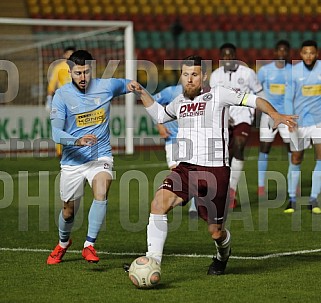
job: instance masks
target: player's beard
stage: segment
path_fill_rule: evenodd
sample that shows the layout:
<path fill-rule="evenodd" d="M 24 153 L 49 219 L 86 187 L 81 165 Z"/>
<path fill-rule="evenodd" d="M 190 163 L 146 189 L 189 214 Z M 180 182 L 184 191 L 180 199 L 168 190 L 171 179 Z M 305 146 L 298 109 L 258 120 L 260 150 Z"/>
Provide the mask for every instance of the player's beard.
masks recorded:
<path fill-rule="evenodd" d="M 78 83 L 73 80 L 75 79 L 72 79 L 72 83 L 77 87 L 80 92 L 85 93 L 87 88 L 88 88 L 89 84 L 90 84 L 90 80 L 89 80 L 84 88 L 80 87 Z M 82 81 L 80 82 L 82 83 L 86 83 L 86 80 Z"/>
<path fill-rule="evenodd" d="M 201 94 L 201 88 L 199 87 L 192 86 L 188 86 L 184 88 L 184 97 L 188 98 L 188 99 L 192 100 L 196 97 Z"/>
<path fill-rule="evenodd" d="M 303 60 L 303 62 L 307 69 L 311 71 L 314 67 L 315 64 L 317 60 L 317 58 L 315 59 L 309 64 L 306 64 Z"/>

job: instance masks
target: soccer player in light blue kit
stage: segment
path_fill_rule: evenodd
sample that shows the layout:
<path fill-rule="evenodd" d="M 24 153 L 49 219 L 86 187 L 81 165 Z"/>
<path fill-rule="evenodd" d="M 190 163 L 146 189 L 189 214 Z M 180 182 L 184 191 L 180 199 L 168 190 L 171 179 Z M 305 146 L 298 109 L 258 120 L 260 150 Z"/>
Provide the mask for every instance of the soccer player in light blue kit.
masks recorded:
<path fill-rule="evenodd" d="M 289 190 L 289 202 L 284 212 L 291 213 L 296 210 L 296 189 L 299 181 L 301 170 L 301 165 L 304 154 L 304 150 L 310 146 L 311 140 L 314 148 L 316 163 L 312 176 L 312 185 L 308 209 L 316 214 L 320 214 L 321 210 L 318 204 L 317 198 L 320 192 L 321 186 L 321 61 L 317 60 L 318 56 L 318 50 L 317 43 L 312 40 L 307 40 L 302 43 L 300 53 L 302 60 L 301 62 L 293 66 L 292 72 L 292 76 L 286 88 L 285 101 L 285 107 L 286 113 L 294 113 L 299 115 L 298 122 L 298 126 L 297 130 L 290 132 L 290 146 L 292 153 L 292 175 L 290 179 Z"/>
<path fill-rule="evenodd" d="M 289 42 L 285 40 L 279 40 L 275 46 L 275 54 L 276 60 L 261 67 L 258 72 L 258 78 L 263 87 L 266 98 L 274 107 L 279 113 L 284 113 L 284 102 L 285 88 L 288 76 L 292 70 L 292 66 L 289 62 L 290 46 Z M 279 125 L 276 129 L 271 128 L 270 117 L 264 113 L 262 113 L 260 124 L 260 151 L 258 161 L 258 196 L 262 197 L 266 195 L 265 188 L 265 180 L 268 162 L 269 153 L 276 135 L 278 131 L 286 146 L 288 151 L 289 165 L 287 178 L 289 183 L 289 179 L 291 175 L 291 153 L 289 144 L 290 140 L 288 128 L 283 124 Z"/>
<path fill-rule="evenodd" d="M 177 161 L 178 157 L 178 146 L 176 140 L 177 135 L 178 131 L 178 124 L 176 120 L 175 120 L 162 124 L 156 124 L 160 135 L 165 141 L 165 146 L 166 158 L 168 166 L 171 170 L 177 166 L 179 162 Z M 182 85 L 175 85 L 173 86 L 169 86 L 165 88 L 153 96 L 154 100 L 161 105 L 165 106 L 172 102 L 177 96 L 183 93 Z M 197 209 L 195 204 L 195 200 L 193 197 L 190 202 L 189 213 L 190 218 L 197 218 Z"/>
<path fill-rule="evenodd" d="M 61 165 L 60 193 L 63 206 L 59 216 L 59 243 L 47 258 L 47 264 L 56 264 L 61 262 L 63 257 L 71 243 L 70 236 L 75 216 L 78 209 L 80 200 L 84 193 L 84 186 L 87 180 L 92 189 L 94 198 L 88 216 L 88 231 L 82 254 L 83 258 L 89 262 L 97 263 L 99 258 L 94 247 L 97 236 L 102 225 L 106 214 L 108 199 L 107 195 L 112 181 L 112 173 L 113 161 L 110 142 L 109 120 L 110 116 L 110 104 L 113 98 L 127 93 L 126 86 L 131 81 L 124 79 L 92 79 L 92 68 L 91 64 L 93 60 L 91 54 L 83 50 L 78 50 L 72 54 L 68 60 L 72 81 L 57 90 L 54 96 L 50 115 L 52 128 L 52 136 L 55 142 L 63 145 Z"/>

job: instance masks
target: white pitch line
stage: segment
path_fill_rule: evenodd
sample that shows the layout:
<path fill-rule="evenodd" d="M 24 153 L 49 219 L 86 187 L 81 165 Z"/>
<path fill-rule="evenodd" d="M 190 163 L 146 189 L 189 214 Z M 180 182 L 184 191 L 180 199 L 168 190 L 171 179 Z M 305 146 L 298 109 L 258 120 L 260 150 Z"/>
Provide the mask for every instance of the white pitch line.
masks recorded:
<path fill-rule="evenodd" d="M 166 163 L 162 163 L 156 163 L 146 164 L 134 165 L 136 164 L 131 165 L 127 165 L 115 166 L 114 169 L 117 173 L 118 168 L 120 170 L 127 169 L 125 170 L 132 169 L 146 168 L 155 167 L 165 167 L 163 168 L 167 169 Z M 35 172 L 31 173 L 28 173 L 28 177 L 35 177 L 39 176 L 39 172 Z M 49 171 L 49 175 L 51 176 L 53 175 L 57 175 L 61 172 L 59 171 Z M 18 174 L 13 174 L 9 176 L 13 178 L 16 178 L 20 175 Z"/>
<path fill-rule="evenodd" d="M 250 256 L 246 257 L 242 256 L 231 256 L 230 259 L 245 260 L 263 260 L 282 257 L 286 256 L 301 255 L 321 252 L 321 249 L 314 249 L 312 250 L 306 250 L 287 252 L 270 254 L 259 256 Z M 18 248 L 0 248 L 0 251 L 19 252 L 31 252 L 40 253 L 45 252 L 50 254 L 51 250 L 45 249 L 40 249 Z M 144 253 L 132 252 L 115 252 L 97 251 L 97 253 L 103 255 L 126 256 L 137 256 L 144 255 Z M 211 255 L 187 254 L 164 254 L 164 256 L 175 257 L 198 258 L 210 258 L 214 257 Z M 68 254 L 69 253 L 81 254 L 81 250 L 68 250 Z"/>

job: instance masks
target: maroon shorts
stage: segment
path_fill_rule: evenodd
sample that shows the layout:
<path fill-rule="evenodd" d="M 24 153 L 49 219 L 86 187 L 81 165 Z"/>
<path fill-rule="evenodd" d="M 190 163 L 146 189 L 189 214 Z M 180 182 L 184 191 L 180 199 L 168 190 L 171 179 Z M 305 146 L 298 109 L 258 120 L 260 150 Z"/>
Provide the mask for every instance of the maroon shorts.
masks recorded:
<path fill-rule="evenodd" d="M 251 131 L 251 125 L 250 125 L 247 123 L 241 123 L 231 128 L 229 128 L 230 134 L 233 137 L 238 136 L 242 136 L 248 138 L 249 138 Z"/>
<path fill-rule="evenodd" d="M 194 196 L 197 205 L 199 216 L 210 224 L 220 224 L 225 221 L 228 208 L 227 198 L 229 186 L 230 170 L 229 166 L 215 167 L 207 167 L 181 162 L 177 167 L 173 169 L 163 182 L 160 188 L 169 190 L 184 200 L 183 205 L 184 205 Z"/>

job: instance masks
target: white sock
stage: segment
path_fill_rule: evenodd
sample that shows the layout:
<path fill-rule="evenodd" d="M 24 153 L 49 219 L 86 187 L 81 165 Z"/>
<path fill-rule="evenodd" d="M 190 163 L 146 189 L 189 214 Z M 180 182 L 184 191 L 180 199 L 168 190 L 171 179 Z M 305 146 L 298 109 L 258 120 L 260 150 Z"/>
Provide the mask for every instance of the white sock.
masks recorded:
<path fill-rule="evenodd" d="M 86 240 L 84 243 L 84 248 L 88 247 L 89 246 L 93 246 L 94 248 L 95 243 L 91 242 Z"/>
<path fill-rule="evenodd" d="M 149 221 L 149 223 L 147 227 L 147 244 L 148 250 L 146 254 L 146 256 L 150 256 L 154 258 L 158 261 L 161 262 L 162 259 L 163 249 L 167 235 L 168 231 L 167 219 L 167 215 L 166 214 L 164 215 L 150 214 Z"/>
<path fill-rule="evenodd" d="M 196 205 L 195 202 L 195 198 L 194 197 L 190 200 L 190 204 L 189 211 L 197 211 Z"/>
<path fill-rule="evenodd" d="M 69 246 L 70 240 L 69 240 L 66 242 L 59 241 L 59 245 L 63 248 L 67 248 L 68 244 Z"/>
<path fill-rule="evenodd" d="M 225 261 L 229 256 L 230 251 L 231 237 L 230 233 L 226 228 L 226 238 L 221 242 L 214 241 L 217 251 L 217 256 L 216 254 L 217 259 L 221 261 Z"/>
<path fill-rule="evenodd" d="M 238 182 L 240 178 L 241 174 L 241 173 L 243 170 L 244 165 L 244 161 L 234 158 L 234 156 L 231 162 L 231 167 L 230 184 L 230 188 L 236 191 Z"/>

